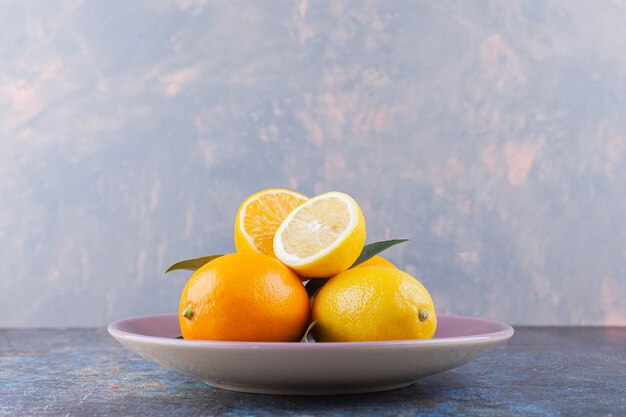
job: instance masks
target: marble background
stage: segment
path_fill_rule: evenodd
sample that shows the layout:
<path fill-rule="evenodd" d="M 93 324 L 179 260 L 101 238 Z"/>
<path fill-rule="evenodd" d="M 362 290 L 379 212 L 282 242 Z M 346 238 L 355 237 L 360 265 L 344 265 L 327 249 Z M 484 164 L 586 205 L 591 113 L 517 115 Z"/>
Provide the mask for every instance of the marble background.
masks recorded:
<path fill-rule="evenodd" d="M 388 258 L 419 278 L 430 289 L 440 312 L 474 315 L 522 324 L 626 324 L 626 4 L 622 1 L 355 1 L 235 1 L 173 0 L 113 1 L 58 0 L 47 2 L 11 0 L 0 3 L 0 326 L 67 326 L 102 325 L 122 317 L 175 311 L 188 273 L 162 274 L 174 260 L 233 250 L 232 227 L 237 207 L 247 195 L 262 188 L 284 186 L 312 195 L 333 189 L 350 193 L 361 203 L 368 223 L 368 241 L 407 237 L 412 241 L 389 251 Z"/>

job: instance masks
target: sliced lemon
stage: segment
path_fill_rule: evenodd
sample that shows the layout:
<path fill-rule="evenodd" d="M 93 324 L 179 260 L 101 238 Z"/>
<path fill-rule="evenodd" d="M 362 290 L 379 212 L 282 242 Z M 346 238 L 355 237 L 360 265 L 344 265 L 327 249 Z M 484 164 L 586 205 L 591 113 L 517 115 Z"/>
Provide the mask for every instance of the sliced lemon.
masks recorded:
<path fill-rule="evenodd" d="M 273 248 L 273 241 L 275 233 L 287 216 L 297 207 L 309 199 L 305 196 L 292 190 L 273 188 L 258 192 L 250 196 L 241 204 L 236 217 L 234 231 L 234 241 L 238 252 L 255 252 L 276 258 Z"/>
<path fill-rule="evenodd" d="M 286 218 L 275 234 L 273 245 L 275 254 L 278 259 L 301 275 L 308 277 L 327 277 L 335 275 L 349 268 L 361 253 L 366 237 L 366 230 L 364 218 L 361 209 L 353 198 L 346 194 L 338 192 L 329 192 L 313 198 L 294 209 Z"/>

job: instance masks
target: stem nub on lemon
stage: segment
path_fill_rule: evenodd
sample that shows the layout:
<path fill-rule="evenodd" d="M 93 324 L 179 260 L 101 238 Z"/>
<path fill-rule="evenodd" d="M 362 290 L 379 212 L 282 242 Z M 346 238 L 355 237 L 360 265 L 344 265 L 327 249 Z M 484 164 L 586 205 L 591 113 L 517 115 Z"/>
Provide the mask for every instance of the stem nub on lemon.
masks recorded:
<path fill-rule="evenodd" d="M 300 274 L 306 277 L 329 277 L 348 269 L 358 257 L 364 245 L 366 237 L 366 230 L 364 218 L 360 208 L 354 199 L 346 194 L 338 192 L 329 192 L 310 199 L 297 207 L 288 215 L 275 233 L 273 244 L 274 253 L 279 260 Z"/>
<path fill-rule="evenodd" d="M 437 319 L 432 298 L 424 286 L 412 276 L 395 268 L 376 266 L 364 266 L 348 270 L 333 277 L 320 289 L 313 302 L 312 319 L 317 322 L 312 331 L 317 342 L 348 342 L 422 339 L 433 338 L 437 324 Z"/>
<path fill-rule="evenodd" d="M 235 246 L 238 252 L 253 252 L 262 253 L 268 256 L 275 257 L 273 246 L 274 235 L 286 217 L 298 206 L 307 201 L 307 197 L 294 191 L 278 188 L 273 188 L 258 192 L 250 196 L 241 204 L 235 220 L 234 235 Z"/>

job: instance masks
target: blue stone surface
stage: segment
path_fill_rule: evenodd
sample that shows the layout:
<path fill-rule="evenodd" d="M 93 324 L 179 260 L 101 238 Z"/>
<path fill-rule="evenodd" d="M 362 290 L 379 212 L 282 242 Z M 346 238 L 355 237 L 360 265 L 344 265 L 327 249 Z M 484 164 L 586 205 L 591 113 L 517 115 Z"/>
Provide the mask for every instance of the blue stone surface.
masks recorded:
<path fill-rule="evenodd" d="M 409 388 L 382 393 L 324 397 L 286 397 L 236 393 L 211 388 L 198 380 L 160 367 L 125 349 L 102 329 L 56 329 L 40 330 L 6 329 L 0 331 L 0 416 L 100 416 L 119 415 L 130 416 L 337 416 L 502 416 L 626 416 L 626 328 L 518 327 L 514 336 L 508 343 L 455 370 L 424 378 Z"/>

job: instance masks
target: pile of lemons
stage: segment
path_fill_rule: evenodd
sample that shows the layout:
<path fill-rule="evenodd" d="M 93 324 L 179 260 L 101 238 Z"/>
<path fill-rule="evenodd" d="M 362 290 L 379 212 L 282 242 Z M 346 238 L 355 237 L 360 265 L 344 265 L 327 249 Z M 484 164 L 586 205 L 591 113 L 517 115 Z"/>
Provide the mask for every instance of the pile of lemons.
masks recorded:
<path fill-rule="evenodd" d="M 312 332 L 316 342 L 346 342 L 421 339 L 434 337 L 437 321 L 433 301 L 425 287 L 416 279 L 380 256 L 375 256 L 355 266 L 365 244 L 366 227 L 362 210 L 353 198 L 342 192 L 329 192 L 309 199 L 300 193 L 284 189 L 267 189 L 251 195 L 241 204 L 235 220 L 234 239 L 237 252 L 217 257 L 202 266 L 191 276 L 182 293 L 179 310 L 180 326 L 184 339 L 232 341 L 295 342 L 301 339 L 313 322 Z M 311 298 L 306 290 L 304 282 L 323 278 L 330 278 Z"/>

